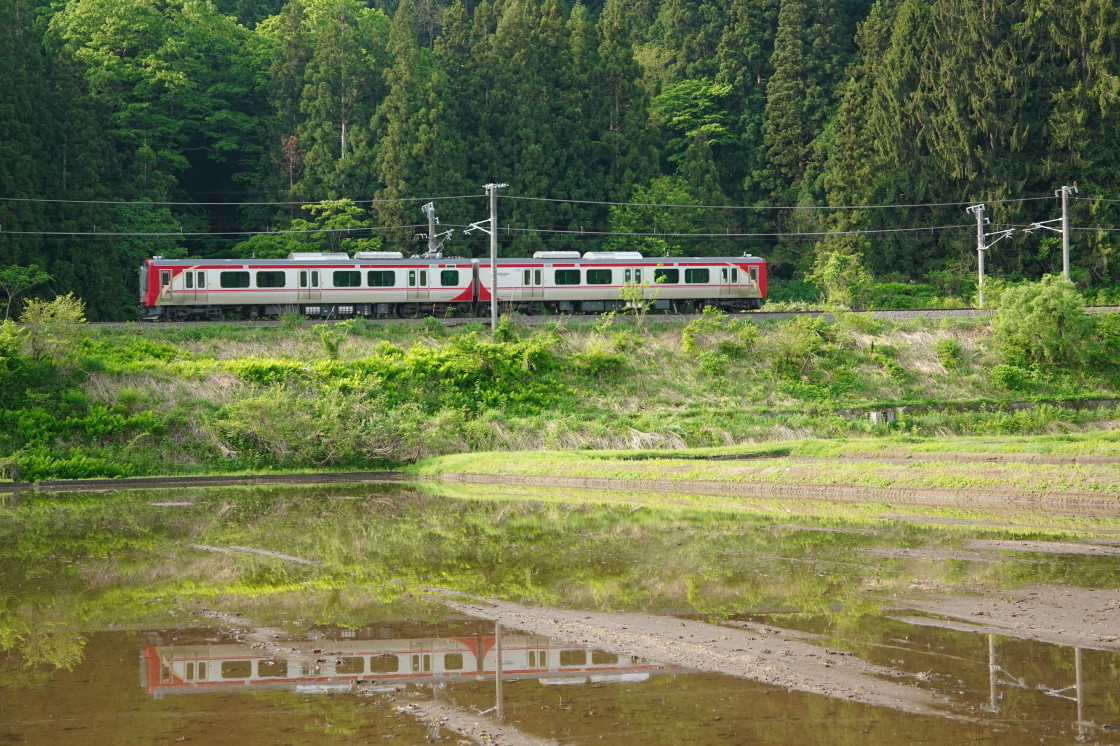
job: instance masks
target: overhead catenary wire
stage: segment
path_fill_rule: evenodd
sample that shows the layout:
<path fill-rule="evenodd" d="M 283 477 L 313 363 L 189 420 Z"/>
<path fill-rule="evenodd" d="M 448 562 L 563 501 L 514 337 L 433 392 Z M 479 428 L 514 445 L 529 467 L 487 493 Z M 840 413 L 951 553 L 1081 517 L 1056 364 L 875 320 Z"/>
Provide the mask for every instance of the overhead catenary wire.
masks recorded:
<path fill-rule="evenodd" d="M 175 231 L 171 232 L 109 231 L 34 231 L 0 230 L 0 234 L 9 235 L 33 235 L 56 236 L 89 237 L 185 237 L 230 236 L 281 235 L 334 234 L 425 228 L 426 224 L 416 224 L 407 225 L 358 227 L 329 229 L 323 228 L 300 230 L 254 231 L 224 231 L 202 232 Z"/>
<path fill-rule="evenodd" d="M 684 209 L 700 209 L 748 211 L 848 210 L 852 211 L 865 210 L 904 209 L 967 206 L 975 201 L 968 201 L 858 205 L 719 205 L 621 202 L 564 198 L 552 198 L 505 194 L 499 196 L 499 200 L 528 201 L 622 207 Z M 281 207 L 311 205 L 344 201 L 340 199 L 285 201 L 199 202 L 191 201 L 107 200 L 26 197 L 0 197 L 0 202 L 72 204 L 95 204 L 119 206 L 176 206 L 219 207 L 274 206 Z M 358 199 L 346 199 L 354 205 L 424 202 L 486 198 L 485 194 L 465 195 Z M 1052 195 L 988 200 L 987 204 L 1018 203 L 1054 199 Z"/>
<path fill-rule="evenodd" d="M 638 203 L 534 197 L 515 195 L 500 195 L 501 200 L 529 201 L 626 207 L 642 207 L 688 209 L 709 209 L 755 211 L 775 210 L 780 211 L 815 210 L 853 210 L 892 209 L 934 207 L 955 207 L 971 205 L 974 201 L 861 205 L 799 205 L 795 206 L 773 205 L 708 205 L 661 203 Z M 1053 195 L 1045 196 L 1010 198 L 987 201 L 991 204 L 1016 203 L 1053 199 Z"/>
<path fill-rule="evenodd" d="M 208 202 L 182 201 L 114 200 L 87 200 L 56 198 L 0 197 L 1 202 L 80 204 L 95 204 L 119 206 L 212 206 L 221 207 L 318 205 L 327 203 L 347 201 L 352 204 L 382 204 L 408 202 L 423 202 L 482 198 L 486 195 L 465 195 L 434 197 L 406 197 L 386 199 L 370 199 L 356 200 L 345 198 L 337 199 L 287 201 Z"/>
<path fill-rule="evenodd" d="M 505 226 L 500 230 L 513 233 L 539 233 L 569 235 L 584 235 L 590 237 L 643 237 L 666 238 L 756 238 L 797 237 L 801 236 L 810 237 L 834 235 L 858 235 L 949 230 L 973 227 L 967 224 L 940 226 L 928 226 L 908 228 L 856 230 L 843 231 L 795 232 L 739 233 L 724 232 L 714 233 L 631 232 L 596 231 L 565 229 L 546 229 Z"/>

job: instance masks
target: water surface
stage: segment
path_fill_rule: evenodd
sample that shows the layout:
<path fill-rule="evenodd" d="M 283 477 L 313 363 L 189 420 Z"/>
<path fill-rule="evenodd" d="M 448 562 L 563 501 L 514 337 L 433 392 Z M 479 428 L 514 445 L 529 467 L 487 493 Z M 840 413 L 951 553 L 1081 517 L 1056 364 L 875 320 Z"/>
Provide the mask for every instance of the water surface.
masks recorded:
<path fill-rule="evenodd" d="M 334 485 L 320 488 L 229 488 L 86 495 L 26 495 L 7 499 L 0 513 L 0 743 L 454 743 L 471 738 L 437 717 L 442 711 L 504 726 L 506 742 L 705 744 L 750 743 L 1120 743 L 1120 656 L 1115 645 L 1067 645 L 945 625 L 936 613 L 907 607 L 907 600 L 1033 587 L 1116 589 L 1117 555 L 1076 553 L 1077 546 L 1116 546 L 1115 526 L 1046 527 L 951 521 L 916 521 L 849 511 L 802 516 L 764 503 L 738 512 L 596 503 L 593 497 L 505 491 L 464 492 L 366 485 Z M 933 693 L 943 705 L 936 714 L 916 714 L 773 685 L 594 646 L 525 629 L 504 628 L 449 608 L 439 589 L 537 607 L 619 613 L 639 612 L 736 628 L 762 623 L 777 637 L 797 637 L 821 648 L 821 666 L 852 656 L 884 670 L 883 677 Z M 996 550 L 1042 541 L 1063 552 Z"/>

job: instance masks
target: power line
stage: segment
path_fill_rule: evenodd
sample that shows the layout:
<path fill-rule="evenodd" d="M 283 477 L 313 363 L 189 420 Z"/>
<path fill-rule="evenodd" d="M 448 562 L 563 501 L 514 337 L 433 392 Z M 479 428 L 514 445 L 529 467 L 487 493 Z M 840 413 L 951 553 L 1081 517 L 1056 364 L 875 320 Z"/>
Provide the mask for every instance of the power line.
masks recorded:
<path fill-rule="evenodd" d="M 501 195 L 499 199 L 610 206 L 697 209 L 714 209 L 756 211 L 776 210 L 785 211 L 808 210 L 857 210 L 935 207 L 957 207 L 973 204 L 973 202 L 952 202 L 901 204 L 826 206 L 820 205 L 807 206 L 755 205 L 706 205 L 659 203 L 635 203 L 536 197 L 509 195 Z M 1052 195 L 1048 197 L 1034 197 L 1012 198 L 997 200 L 990 200 L 990 204 L 1015 203 L 1053 199 Z"/>
<path fill-rule="evenodd" d="M 833 206 L 825 205 L 794 206 L 772 205 L 714 205 L 620 202 L 507 195 L 498 196 L 503 200 L 529 201 L 606 206 L 693 209 L 713 209 L 747 211 L 850 210 L 867 210 L 951 207 L 969 205 L 972 201 Z M 119 206 L 203 206 L 220 207 L 312 205 L 342 200 L 258 201 L 234 202 L 149 201 L 64 199 L 60 198 L 0 197 L 1 202 L 76 204 L 97 204 Z M 485 194 L 435 197 L 349 200 L 352 204 L 379 204 L 441 201 L 484 198 Z M 989 204 L 1017 203 L 1053 199 L 1053 196 L 1039 196 L 990 200 Z"/>
<path fill-rule="evenodd" d="M 124 232 L 92 231 L 24 231 L 0 230 L 0 234 L 17 235 L 67 236 L 76 237 L 127 237 L 131 236 L 150 237 L 183 237 L 277 235 L 336 234 L 346 234 L 357 232 L 382 231 L 426 227 L 426 223 L 406 225 L 362 227 L 331 229 L 288 230 L 274 231 L 235 231 L 199 232 L 150 232 L 128 231 Z"/>
<path fill-rule="evenodd" d="M 303 200 L 299 201 L 219 202 L 150 201 L 106 200 L 86 200 L 51 198 L 30 198 L 0 197 L 0 202 L 87 204 L 97 204 L 119 206 L 223 206 L 228 207 L 251 206 L 273 206 L 314 205 L 343 201 L 330 199 L 314 201 Z M 347 200 L 353 204 L 379 204 L 409 202 L 425 202 L 445 200 L 472 199 L 486 197 L 481 195 L 469 195 L 434 197 L 422 197 L 387 199 Z"/>
<path fill-rule="evenodd" d="M 524 233 L 538 233 L 572 235 L 582 235 L 590 237 L 614 237 L 695 238 L 744 238 L 809 237 L 835 235 L 862 235 L 911 232 L 929 232 L 973 227 L 967 224 L 955 225 L 889 229 L 860 230 L 844 231 L 748 233 L 676 233 L 654 232 L 622 232 L 525 228 L 506 226 L 502 230 L 507 232 Z"/>

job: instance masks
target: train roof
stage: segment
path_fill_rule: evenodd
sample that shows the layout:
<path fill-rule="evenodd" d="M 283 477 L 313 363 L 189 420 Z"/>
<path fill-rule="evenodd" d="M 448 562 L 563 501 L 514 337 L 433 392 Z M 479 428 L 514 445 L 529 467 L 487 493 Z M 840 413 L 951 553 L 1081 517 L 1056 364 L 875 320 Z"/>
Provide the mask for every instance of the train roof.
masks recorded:
<path fill-rule="evenodd" d="M 289 259 L 285 258 L 237 258 L 229 259 L 195 258 L 170 259 L 157 256 L 148 260 L 161 266 L 180 267 L 191 267 L 200 266 L 237 268 L 265 265 L 279 267 L 352 267 L 356 265 L 419 265 L 440 266 L 465 265 L 474 263 L 489 266 L 489 258 L 444 257 L 440 258 L 421 257 L 339 258 L 334 257 Z M 562 257 L 554 256 L 536 258 L 532 257 L 498 257 L 498 265 L 600 265 L 639 264 L 652 266 L 688 263 L 702 263 L 707 264 L 751 262 L 765 263 L 765 258 L 749 255 L 730 257 L 674 257 L 612 256 L 599 254 L 595 256 Z"/>

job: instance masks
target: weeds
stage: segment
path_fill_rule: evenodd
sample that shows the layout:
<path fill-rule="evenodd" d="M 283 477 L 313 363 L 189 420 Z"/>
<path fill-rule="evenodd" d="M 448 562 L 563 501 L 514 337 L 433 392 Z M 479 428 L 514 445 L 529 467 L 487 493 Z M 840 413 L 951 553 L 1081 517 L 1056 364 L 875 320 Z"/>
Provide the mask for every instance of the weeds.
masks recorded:
<path fill-rule="evenodd" d="M 1093 428 L 1118 416 L 1109 410 L 1072 411 L 1053 403 L 1060 399 L 1115 398 L 1120 382 L 1109 368 L 1010 364 L 998 359 L 983 324 L 973 322 L 892 324 L 845 312 L 832 321 L 807 316 L 773 324 L 710 309 L 689 324 L 608 316 L 594 323 L 555 322 L 531 329 L 505 319 L 494 336 L 479 324 L 449 330 L 431 320 L 417 325 L 373 324 L 361 319 L 297 328 L 206 327 L 207 331 L 142 327 L 121 332 L 84 332 L 71 345 L 73 364 L 25 355 L 15 327 L 0 329 L 0 454 L 6 475 L 25 479 L 282 468 L 360 468 L 464 450 L 568 448 L 678 448 L 821 437 L 867 436 L 892 432 L 908 437 L 1058 433 Z M 872 425 L 860 409 L 907 404 L 989 400 L 990 408 L 930 409 L 905 415 L 892 425 Z M 1120 337 L 1120 322 L 1099 321 L 1100 356 Z M 1009 410 L 1000 401 L 1034 398 L 1049 404 L 1028 410 Z"/>

